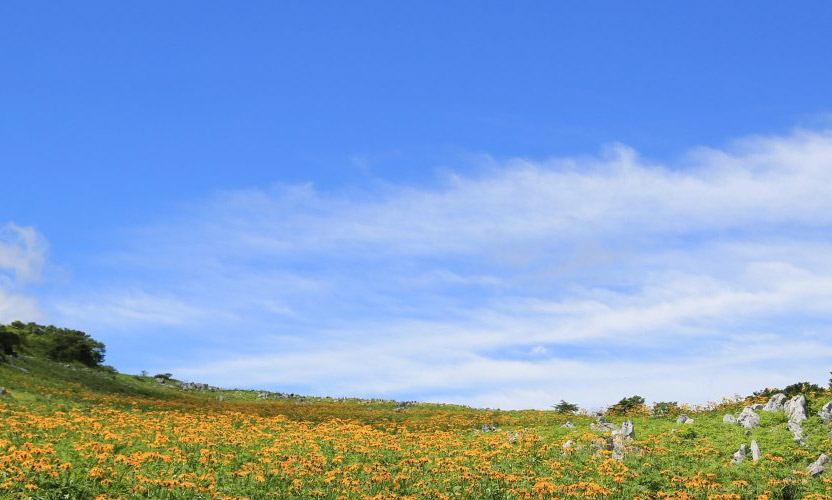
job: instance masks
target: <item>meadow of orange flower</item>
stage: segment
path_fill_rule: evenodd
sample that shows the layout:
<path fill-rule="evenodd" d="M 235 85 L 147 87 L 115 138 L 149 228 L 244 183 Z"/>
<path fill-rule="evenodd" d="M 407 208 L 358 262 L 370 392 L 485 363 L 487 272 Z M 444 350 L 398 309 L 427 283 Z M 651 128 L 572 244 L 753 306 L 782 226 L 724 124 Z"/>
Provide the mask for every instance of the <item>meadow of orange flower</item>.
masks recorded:
<path fill-rule="evenodd" d="M 747 435 L 744 428 L 722 424 L 721 414 L 739 409 L 744 402 L 734 401 L 685 410 L 696 419 L 693 425 L 677 424 L 673 415 L 653 416 L 644 407 L 613 421 L 633 420 L 636 438 L 626 443 L 623 460 L 614 459 L 606 434 L 590 430 L 591 416 L 565 416 L 551 411 L 501 411 L 426 404 L 398 407 L 390 401 L 301 398 L 255 401 L 253 392 L 227 391 L 223 402 L 213 393 L 187 392 L 159 386 L 151 379 L 104 373 L 86 368 L 19 360 L 30 372 L 0 366 L 0 379 L 10 395 L 0 400 L 0 496 L 7 498 L 312 498 L 697 498 L 720 499 L 763 498 L 832 498 L 832 478 L 808 476 L 804 469 L 820 451 L 832 449 L 824 424 L 813 416 L 805 426 L 809 438 L 805 447 L 792 442 L 781 415 L 764 415 L 762 425 Z M 759 461 L 730 465 L 729 460 L 739 444 L 757 439 L 765 455 Z M 816 405 L 830 394 L 811 396 L 810 403 Z M 560 427 L 569 418 L 576 427 Z"/>

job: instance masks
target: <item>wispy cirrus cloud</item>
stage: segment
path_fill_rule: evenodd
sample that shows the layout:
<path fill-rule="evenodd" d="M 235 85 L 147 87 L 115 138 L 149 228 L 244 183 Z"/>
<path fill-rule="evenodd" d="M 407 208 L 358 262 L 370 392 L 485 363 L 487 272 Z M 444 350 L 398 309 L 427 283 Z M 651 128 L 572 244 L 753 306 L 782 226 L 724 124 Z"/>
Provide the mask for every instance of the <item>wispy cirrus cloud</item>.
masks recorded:
<path fill-rule="evenodd" d="M 814 377 L 806 368 L 832 355 L 829 316 L 832 304 L 832 132 L 797 131 L 787 136 L 748 138 L 722 150 L 699 148 L 670 164 L 656 164 L 617 144 L 598 156 L 533 160 L 487 160 L 476 173 L 445 175 L 429 186 L 388 185 L 365 191 L 321 192 L 307 185 L 233 191 L 185 208 L 180 214 L 141 229 L 109 262 L 119 268 L 121 282 L 106 285 L 141 291 L 128 307 L 112 305 L 118 291 L 99 296 L 88 290 L 89 311 L 105 311 L 109 321 L 164 328 L 166 337 L 175 342 L 176 333 L 198 328 L 204 343 L 199 352 L 184 346 L 165 363 L 178 374 L 210 381 L 327 394 L 358 394 L 460 401 L 486 406 L 545 406 L 565 396 L 590 406 L 637 392 L 647 397 L 702 401 L 744 389 Z M 66 297 L 57 307 L 69 321 L 95 323 Z"/>

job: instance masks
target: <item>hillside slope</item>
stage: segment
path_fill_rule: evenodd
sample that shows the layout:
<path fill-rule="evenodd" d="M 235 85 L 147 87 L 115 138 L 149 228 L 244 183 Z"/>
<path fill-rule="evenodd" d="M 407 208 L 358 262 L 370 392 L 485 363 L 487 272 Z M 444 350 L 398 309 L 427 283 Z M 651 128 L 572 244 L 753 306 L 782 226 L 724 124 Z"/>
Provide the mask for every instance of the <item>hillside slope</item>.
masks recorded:
<path fill-rule="evenodd" d="M 825 471 L 812 478 L 806 467 L 832 448 L 828 426 L 817 414 L 832 395 L 827 392 L 808 394 L 807 419 L 801 422 L 803 443 L 795 441 L 786 412 L 752 410 L 760 422 L 749 428 L 722 422 L 725 414 L 736 417 L 746 406 L 768 400 L 727 401 L 700 409 L 671 408 L 667 415 L 651 415 L 644 406 L 632 408 L 628 415 L 608 416 L 608 421 L 589 416 L 559 414 L 552 411 L 503 411 L 374 400 L 290 397 L 253 391 L 181 389 L 174 379 L 161 383 L 154 378 L 120 374 L 107 369 L 22 356 L 0 363 L 0 384 L 6 391 L 0 398 L 0 498 L 20 498 L 442 498 L 831 498 L 832 477 Z M 732 464 L 732 456 L 745 444 L 748 453 L 738 464 Z M 760 450 L 758 461 L 752 458 L 752 441 Z"/>

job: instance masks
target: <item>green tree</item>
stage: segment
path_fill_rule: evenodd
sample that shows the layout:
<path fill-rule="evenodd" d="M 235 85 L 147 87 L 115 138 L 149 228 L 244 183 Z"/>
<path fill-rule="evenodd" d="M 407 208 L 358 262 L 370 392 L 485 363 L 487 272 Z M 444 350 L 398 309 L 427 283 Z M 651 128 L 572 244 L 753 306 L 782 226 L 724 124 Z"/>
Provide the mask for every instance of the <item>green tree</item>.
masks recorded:
<path fill-rule="evenodd" d="M 654 415 L 663 416 L 675 413 L 679 410 L 678 402 L 673 401 L 671 402 L 658 402 L 654 403 L 652 410 Z"/>
<path fill-rule="evenodd" d="M 807 395 L 811 393 L 820 393 L 824 391 L 822 387 L 816 384 L 807 381 L 805 382 L 799 382 L 791 384 L 781 389 L 775 388 L 767 388 L 753 393 L 752 397 L 769 397 L 777 393 L 782 393 L 789 397 L 790 397 L 802 394 Z"/>
<path fill-rule="evenodd" d="M 21 343 L 20 336 L 0 325 L 0 360 L 5 356 L 17 356 L 17 350 Z"/>
<path fill-rule="evenodd" d="M 558 413 L 565 414 L 573 414 L 577 412 L 579 408 L 576 404 L 569 403 L 562 399 L 558 404 L 553 406 L 554 410 Z"/>
<path fill-rule="evenodd" d="M 104 344 L 94 339 L 82 331 L 60 328 L 51 325 L 45 326 L 30 322 L 26 324 L 16 321 L 4 327 L 0 324 L 0 329 L 7 333 L 17 336 L 17 340 L 5 334 L 3 343 L 4 349 L 7 342 L 20 342 L 11 347 L 16 351 L 61 362 L 79 362 L 88 366 L 99 366 L 104 359 L 105 348 Z"/>
<path fill-rule="evenodd" d="M 624 398 L 608 409 L 610 413 L 616 415 L 625 415 L 637 409 L 643 408 L 645 401 L 643 397 L 636 395 Z"/>

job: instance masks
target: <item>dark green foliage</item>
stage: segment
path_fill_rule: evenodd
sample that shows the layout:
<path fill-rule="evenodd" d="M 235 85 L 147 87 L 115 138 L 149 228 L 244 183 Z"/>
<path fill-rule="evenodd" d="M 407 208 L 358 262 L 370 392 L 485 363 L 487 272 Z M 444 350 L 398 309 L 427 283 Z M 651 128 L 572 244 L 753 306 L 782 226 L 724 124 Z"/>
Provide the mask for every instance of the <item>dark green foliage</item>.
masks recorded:
<path fill-rule="evenodd" d="M 557 413 L 566 414 L 573 414 L 577 412 L 579 408 L 576 404 L 569 403 L 562 399 L 558 404 L 553 406 L 553 407 Z"/>
<path fill-rule="evenodd" d="M 663 416 L 675 414 L 679 412 L 678 402 L 672 401 L 674 402 L 658 402 L 654 403 L 653 408 L 653 414 L 659 416 Z"/>
<path fill-rule="evenodd" d="M 820 386 L 816 384 L 808 382 L 798 382 L 789 385 L 782 389 L 774 388 L 767 388 L 753 393 L 753 397 L 769 397 L 777 393 L 784 393 L 787 397 L 791 397 L 802 394 L 807 395 L 811 393 L 821 393 L 825 390 Z"/>
<path fill-rule="evenodd" d="M 172 378 L 172 374 L 170 373 L 160 373 L 162 374 L 158 374 L 154 375 L 154 378 L 160 378 L 166 381 L 170 381 Z"/>
<path fill-rule="evenodd" d="M 21 342 L 20 336 L 13 332 L 5 329 L 6 328 L 0 325 L 0 359 L 6 356 L 16 356 Z"/>
<path fill-rule="evenodd" d="M 624 398 L 614 405 L 609 408 L 609 413 L 615 415 L 624 415 L 632 411 L 643 407 L 645 401 L 643 397 L 636 395 Z"/>
<path fill-rule="evenodd" d="M 6 326 L 0 325 L 0 340 L 5 354 L 7 345 L 13 354 L 23 353 L 60 362 L 78 362 L 88 366 L 99 366 L 104 359 L 105 348 L 104 344 L 92 338 L 84 332 L 52 326 L 45 326 L 33 323 L 14 322 Z"/>
<path fill-rule="evenodd" d="M 691 427 L 686 427 L 688 428 L 684 429 L 676 434 L 679 438 L 689 440 L 693 440 L 698 438 L 699 436 L 696 430 Z"/>

